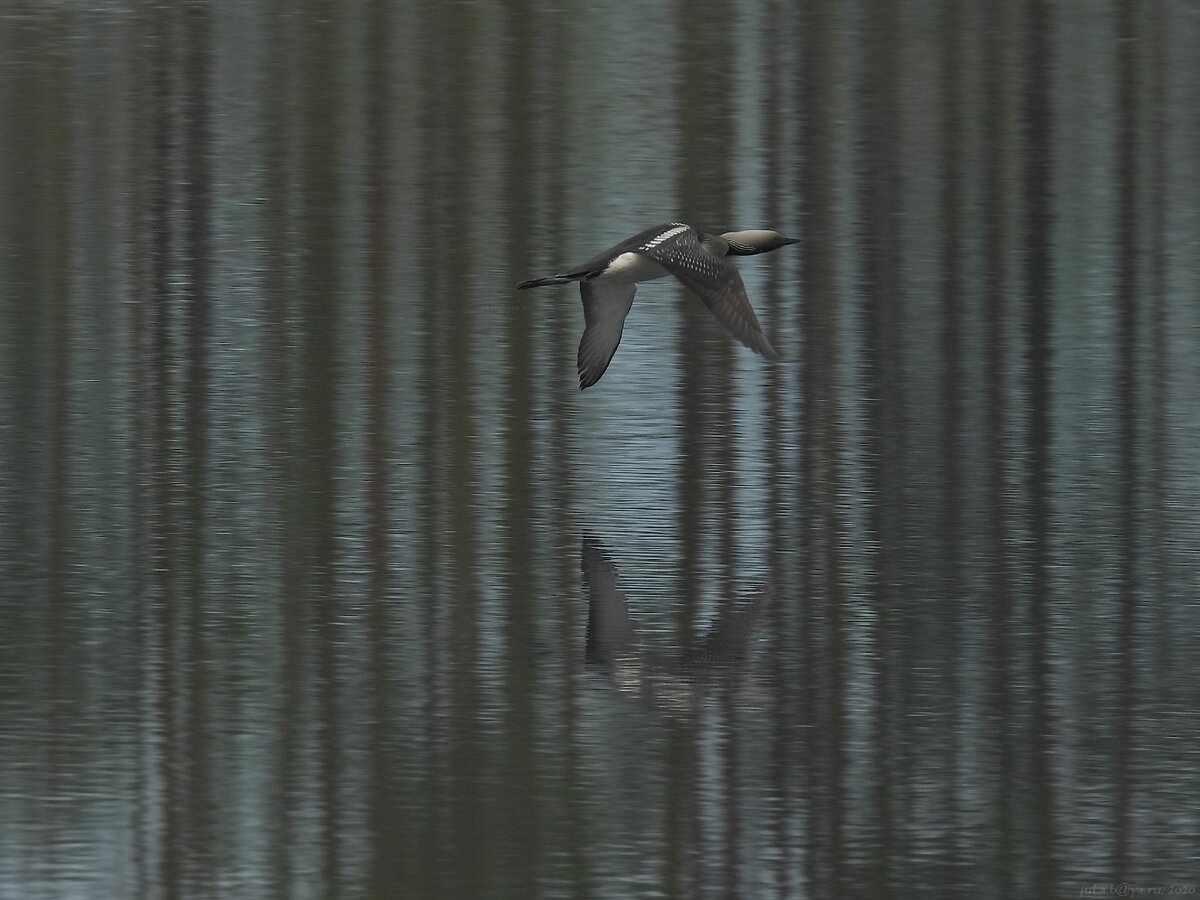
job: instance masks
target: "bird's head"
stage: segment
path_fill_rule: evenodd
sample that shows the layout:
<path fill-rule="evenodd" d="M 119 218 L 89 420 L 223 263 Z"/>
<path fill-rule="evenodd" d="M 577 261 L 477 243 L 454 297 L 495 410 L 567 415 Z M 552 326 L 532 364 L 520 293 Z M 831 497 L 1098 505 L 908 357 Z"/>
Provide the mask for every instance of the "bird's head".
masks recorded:
<path fill-rule="evenodd" d="M 730 255 L 753 255 L 771 251 L 787 245 L 797 243 L 799 239 L 786 237 L 775 231 L 769 230 L 747 230 L 722 233 L 721 237 L 728 245 Z"/>

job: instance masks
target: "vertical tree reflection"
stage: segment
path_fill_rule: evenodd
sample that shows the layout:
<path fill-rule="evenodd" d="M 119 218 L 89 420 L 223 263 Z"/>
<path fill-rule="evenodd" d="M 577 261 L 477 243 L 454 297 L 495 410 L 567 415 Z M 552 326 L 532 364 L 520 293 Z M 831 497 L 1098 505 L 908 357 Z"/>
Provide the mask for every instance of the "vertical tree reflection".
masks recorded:
<path fill-rule="evenodd" d="M 152 58 L 150 107 L 153 121 L 149 227 L 151 236 L 150 259 L 150 398 L 152 411 L 151 476 L 153 494 L 151 520 L 153 581 L 150 589 L 155 608 L 155 645 L 159 666 L 155 710 L 157 716 L 161 837 L 159 883 L 167 900 L 173 900 L 181 895 L 181 864 L 178 761 L 181 749 L 176 723 L 178 684 L 176 652 L 177 613 L 174 580 L 176 561 L 174 502 L 175 483 L 171 404 L 172 343 L 170 321 L 171 293 L 169 285 L 172 220 L 170 215 L 172 92 L 170 66 L 173 50 L 170 8 L 157 5 L 149 13 L 151 20 L 150 51 Z"/>
<path fill-rule="evenodd" d="M 987 795 L 995 809 L 996 823 L 994 835 L 996 887 L 999 896 L 1011 896 L 1014 836 L 1012 812 L 1015 759 L 1012 693 L 1012 604 L 1009 571 L 1010 540 L 1008 467 L 1011 447 L 1008 435 L 1008 344 L 1006 337 L 1008 322 L 1006 263 L 1010 248 L 1006 226 L 1008 204 L 1005 178 L 1007 86 L 1005 76 L 1004 55 L 1007 26 L 1003 4 L 987 4 L 984 20 L 983 75 L 983 135 L 985 148 L 982 162 L 983 278 L 985 340 L 985 388 L 987 467 L 986 511 L 990 525 L 986 605 L 991 611 L 988 623 L 991 639 L 990 729 L 995 745 L 995 783 Z"/>
<path fill-rule="evenodd" d="M 1119 122 L 1117 129 L 1117 247 L 1117 297 L 1119 322 L 1117 368 L 1120 545 L 1117 667 L 1118 687 L 1114 758 L 1114 842 L 1111 877 L 1119 883 L 1130 876 L 1131 850 L 1133 719 L 1136 669 L 1134 663 L 1136 618 L 1137 538 L 1137 377 L 1138 313 L 1137 230 L 1139 222 L 1137 195 L 1138 33 L 1135 2 L 1120 0 L 1117 7 L 1117 79 Z"/>
<path fill-rule="evenodd" d="M 508 377 L 505 410 L 505 592 L 504 611 L 505 769 L 506 858 L 514 876 L 509 886 L 514 897 L 535 897 L 540 835 L 535 828 L 540 801 L 534 757 L 535 731 L 535 656 L 533 642 L 536 631 L 534 567 L 533 420 L 537 383 L 533 376 L 534 323 L 532 302 L 515 302 L 507 309 Z M 505 80 L 508 133 L 505 162 L 508 272 L 528 271 L 532 261 L 533 216 L 529 199 L 533 188 L 534 82 L 532 43 L 537 18 L 530 0 L 514 0 L 506 5 L 504 32 L 507 51 Z"/>
<path fill-rule="evenodd" d="M 149 577 L 152 572 L 150 540 L 152 516 L 150 490 L 150 371 L 148 363 L 150 234 L 148 227 L 148 192 L 144 176 L 148 155 L 149 117 L 147 113 L 150 59 L 145 51 L 149 30 L 148 17 L 136 9 L 126 22 L 123 46 L 126 63 L 127 98 L 124 113 L 129 143 L 123 181 L 127 188 L 123 221 L 126 232 L 125 247 L 128 292 L 127 313 L 128 342 L 131 349 L 129 399 L 131 410 L 128 435 L 130 480 L 127 498 L 132 563 L 130 651 L 135 659 L 138 688 L 136 699 L 134 752 L 139 759 L 147 758 L 147 686 L 152 683 L 153 668 L 147 663 L 152 634 Z M 149 859 L 150 781 L 144 766 L 138 766 L 134 779 L 134 797 L 132 803 L 132 840 L 133 896 L 139 900 L 150 895 L 151 876 Z"/>
<path fill-rule="evenodd" d="M 37 521 L 42 500 L 35 491 L 21 489 L 21 485 L 38 485 L 43 450 L 39 442 L 44 421 L 41 377 L 47 326 L 45 315 L 47 304 L 30 301 L 41 296 L 43 259 L 36 229 L 31 228 L 43 210 L 39 185 L 43 157 L 40 104 L 28 104 L 28 98 L 38 98 L 43 71 L 37 65 L 10 64 L 0 87 L 0 111 L 6 123 L 0 161 L 0 182 L 4 201 L 0 206 L 5 254 L 0 284 L 5 289 L 2 332 L 0 336 L 0 376 L 5 386 L 4 407 L 6 423 L 0 434 L 0 453 L 5 461 L 5 477 L 0 480 L 0 503 L 5 513 L 0 519 L 0 537 L 5 551 L 0 556 L 3 612 L 12 634 L 32 635 L 36 613 L 23 601 L 34 588 L 39 573 L 40 535 L 29 523 Z M 6 59 L 19 59 L 21 53 L 44 59 L 44 24 L 31 14 L 8 16 L 0 36 L 0 51 Z M 7 669 L 16 659 L 1 664 Z"/>
<path fill-rule="evenodd" d="M 683 297 L 679 342 L 682 370 L 678 404 L 683 425 L 681 437 L 679 525 L 682 542 L 675 640 L 686 649 L 695 641 L 699 602 L 704 594 L 700 560 L 711 538 L 719 548 L 723 575 L 717 590 L 729 589 L 732 547 L 732 507 L 734 451 L 730 402 L 733 351 L 726 336 L 720 334 L 691 295 Z M 678 158 L 688 162 L 678 168 L 677 189 L 682 220 L 717 225 L 728 221 L 730 213 L 730 148 L 733 143 L 732 108 L 729 91 L 707 73 L 733 69 L 732 39 L 728 29 L 712 30 L 708 24 L 723 14 L 721 3 L 683 3 L 676 7 L 677 61 Z M 695 893 L 701 876 L 700 813 L 697 788 L 699 759 L 695 723 L 673 719 L 667 726 L 666 888 L 671 897 Z M 704 525 L 716 523 L 716 535 Z M 728 762 L 730 745 L 722 744 Z M 725 821 L 727 836 L 734 823 Z"/>
<path fill-rule="evenodd" d="M 699 572 L 686 573 L 680 581 L 692 590 L 680 598 L 684 611 L 678 636 L 685 649 L 696 639 L 697 608 L 707 583 L 715 586 L 718 603 L 732 605 L 739 580 L 736 555 L 738 438 L 734 418 L 734 360 L 740 349 L 721 332 L 693 295 L 685 296 L 686 318 L 696 323 L 694 331 L 684 323 L 693 385 L 682 388 L 696 408 L 683 414 L 697 431 L 686 437 L 682 465 L 685 490 L 694 496 L 697 520 L 681 522 L 685 555 L 698 565 L 706 556 L 717 562 L 716 578 L 697 577 Z M 678 15 L 680 62 L 680 144 L 676 154 L 683 161 L 678 181 L 679 206 L 686 221 L 731 227 L 735 147 L 735 106 L 729 90 L 707 72 L 736 70 L 734 40 L 729 28 L 715 32 L 705 24 L 721 15 L 722 4 L 710 2 L 697 11 L 696 4 L 686 4 Z M 728 897 L 738 892 L 740 842 L 738 733 L 736 693 L 737 679 L 727 679 L 720 692 L 716 752 L 720 763 L 714 773 L 720 789 L 722 846 L 710 854 L 702 851 L 701 802 L 697 785 L 700 763 L 697 729 L 691 723 L 674 727 L 672 735 L 691 766 L 697 766 L 692 779 L 674 786 L 686 795 L 685 837 L 697 869 L 688 877 L 721 884 Z M 706 876 L 702 867 L 711 858 L 717 873 Z"/>
<path fill-rule="evenodd" d="M 1171 32 L 1168 0 L 1156 0 L 1152 6 L 1152 30 L 1147 43 L 1154 48 L 1148 65 L 1153 91 L 1149 124 L 1151 149 L 1150 194 L 1150 225 L 1149 294 L 1151 298 L 1150 353 L 1152 371 L 1149 505 L 1151 518 L 1148 531 L 1154 588 L 1164 611 L 1175 609 L 1172 581 L 1170 577 L 1167 548 L 1169 543 L 1167 501 L 1169 424 L 1167 410 L 1168 377 L 1170 358 L 1167 340 L 1168 303 L 1168 243 L 1171 238 L 1167 218 L 1168 157 L 1167 150 L 1170 137 L 1170 56 Z M 1162 701 L 1169 701 L 1171 684 L 1171 614 L 1165 611 L 1158 619 L 1156 655 L 1159 663 L 1156 681 Z"/>
<path fill-rule="evenodd" d="M 441 328 L 430 338 L 438 342 L 445 373 L 432 398 L 446 410 L 440 433 L 444 434 L 442 500 L 447 510 L 437 556 L 448 569 L 449 603 L 447 653 L 442 665 L 448 686 L 447 737 L 448 828 L 442 835 L 443 868 L 438 872 L 447 894 L 463 896 L 483 895 L 483 880 L 494 864 L 481 811 L 485 757 L 481 717 L 481 685 L 478 673 L 482 601 L 477 570 L 477 505 L 475 367 L 473 363 L 474 301 L 470 293 L 471 247 L 461 239 L 460 227 L 474 215 L 470 205 L 472 149 L 466 123 L 461 116 L 445 116 L 444 109 L 464 109 L 479 80 L 471 63 L 473 48 L 481 36 L 477 13 L 472 7 L 440 5 L 429 8 L 430 33 L 441 41 L 428 40 L 428 110 L 432 158 L 428 171 L 433 219 L 429 240 L 435 275 L 432 301 L 445 309 Z M 447 72 L 443 55 L 454 62 Z"/>
<path fill-rule="evenodd" d="M 812 0 L 802 6 L 800 21 L 802 40 L 800 86 L 802 167 L 800 172 L 803 364 L 801 389 L 801 542 L 804 624 L 798 650 L 814 660 L 801 675 L 811 686 L 803 714 L 811 739 L 804 751 L 809 805 L 808 879 L 811 891 L 839 895 L 844 888 L 844 813 L 846 639 L 842 582 L 839 385 L 839 354 L 837 280 L 836 116 L 837 55 L 830 52 L 838 39 L 838 20 L 827 4 Z"/>
<path fill-rule="evenodd" d="M 48 595 L 44 573 L 51 556 L 46 547 L 46 365 L 50 347 L 51 307 L 69 313 L 69 296 L 54 298 L 45 287 L 53 244 L 64 240 L 52 224 L 67 198 L 42 188 L 48 172 L 45 95 L 51 70 L 64 70 L 65 60 L 49 52 L 46 23 L 33 15 L 31 3 L 11 4 L 0 28 L 0 56 L 5 62 L 0 91 L 0 203 L 0 387 L 0 611 L 4 624 L 0 653 L 0 715 L 8 725 L 0 776 L 7 789 L 5 822 L 18 819 L 11 795 L 14 784 L 19 798 L 22 783 L 42 793 L 41 769 L 22 769 L 15 748 L 33 746 L 44 764 L 45 733 L 53 731 L 36 713 L 48 708 L 47 686 L 41 665 L 62 665 L 46 637 L 48 604 L 61 605 Z M 3 870 L 10 879 L 42 875 L 49 867 L 48 836 L 40 821 L 30 847 L 8 840 L 24 858 Z M 64 532 L 69 524 L 63 510 L 58 528 Z M 43 725 L 41 739 L 34 738 L 33 724 Z"/>
<path fill-rule="evenodd" d="M 548 336 L 551 362 L 546 379 L 552 426 L 549 457 L 552 488 L 551 530 L 555 537 L 555 563 L 553 596 L 571 596 L 580 578 L 576 563 L 577 539 L 573 519 L 574 478 L 572 402 L 576 341 L 573 303 L 561 302 L 550 304 Z M 544 17 L 545 64 L 542 73 L 549 125 L 547 136 L 549 157 L 543 170 L 546 196 L 545 231 L 547 249 L 557 258 L 564 258 L 568 206 L 569 124 L 570 99 L 567 80 L 573 35 L 567 9 L 558 9 Z M 563 655 L 558 697 L 562 754 L 558 794 L 563 805 L 563 828 L 558 837 L 565 859 L 568 896 L 579 898 L 592 896 L 588 867 L 584 807 L 582 733 L 577 685 L 580 668 L 580 654 L 569 652 Z M 556 644 L 560 647 L 574 647 L 580 630 L 579 606 L 569 603 L 559 612 Z"/>
<path fill-rule="evenodd" d="M 32 295 L 47 307 L 48 405 L 46 478 L 47 497 L 45 646 L 50 657 L 43 702 L 48 712 L 44 791 L 51 805 L 58 803 L 60 808 L 47 810 L 44 817 L 47 874 L 53 882 L 61 880 L 63 867 L 58 849 L 66 842 L 68 818 L 62 804 L 70 795 L 68 755 L 73 714 L 77 712 L 79 661 L 71 659 L 81 638 L 76 629 L 78 610 L 69 579 L 73 518 L 70 498 L 72 371 L 73 333 L 71 217 L 72 159 L 72 114 L 70 42 L 71 15 L 66 9 L 53 12 L 34 44 L 43 47 L 43 74 L 37 94 L 42 117 L 33 125 L 41 148 L 37 181 L 41 194 L 34 224 L 38 248 L 43 260 L 40 289 Z"/>
<path fill-rule="evenodd" d="M 280 651 L 278 678 L 280 688 L 275 735 L 277 757 L 273 808 L 275 823 L 272 829 L 272 884 L 278 900 L 291 896 L 294 849 L 299 843 L 296 827 L 300 755 L 300 711 L 302 707 L 304 615 L 301 601 L 302 529 L 297 517 L 304 494 L 297 482 L 299 468 L 294 449 L 297 432 L 294 410 L 293 311 L 291 176 L 294 154 L 288 142 L 290 103 L 266 102 L 261 136 L 266 197 L 263 226 L 265 234 L 263 295 L 265 331 L 264 346 L 264 414 L 272 498 L 273 540 L 279 545 L 277 580 Z M 264 62 L 264 90 L 273 98 L 291 97 L 294 50 L 292 20 L 287 0 L 274 0 L 266 6 L 265 25 L 272 35 Z"/>
<path fill-rule="evenodd" d="M 367 629 L 370 706 L 369 744 L 370 758 L 367 835 L 369 841 L 368 898 L 384 898 L 411 878 L 412 854 L 411 843 L 396 844 L 395 836 L 408 833 L 410 824 L 398 821 L 396 792 L 390 762 L 395 740 L 390 726 L 391 670 L 388 651 L 393 637 L 388 609 L 390 583 L 388 526 L 389 500 L 389 349 L 392 332 L 389 311 L 390 268 L 388 263 L 392 237 L 390 172 L 391 168 L 392 75 L 390 62 L 393 52 L 390 4 L 384 0 L 369 0 L 366 9 L 365 49 L 367 72 L 365 190 L 368 227 L 366 260 L 368 278 L 367 321 L 366 521 L 368 566 Z"/>
<path fill-rule="evenodd" d="M 1050 630 L 1052 626 L 1050 579 L 1050 447 L 1051 375 L 1050 313 L 1052 298 L 1053 183 L 1052 178 L 1052 12 L 1047 0 L 1029 0 L 1026 19 L 1025 96 L 1025 153 L 1024 192 L 1025 210 L 1024 285 L 1028 328 L 1030 545 L 1031 587 L 1030 646 L 1033 694 L 1032 727 L 1032 772 L 1034 807 L 1034 884 L 1047 891 L 1056 883 L 1055 857 L 1053 752 L 1054 723 L 1052 718 L 1049 673 Z"/>
<path fill-rule="evenodd" d="M 895 150 L 899 141 L 898 103 L 901 75 L 895 38 L 899 11 L 894 0 L 882 0 L 867 17 L 863 78 L 863 142 L 861 168 L 863 223 L 862 293 L 863 374 L 867 396 L 865 466 L 870 481 L 866 536 L 874 550 L 868 565 L 872 575 L 869 586 L 873 616 L 873 685 L 875 696 L 872 727 L 873 767 L 872 817 L 875 831 L 869 872 L 872 891 L 883 896 L 892 890 L 896 805 L 895 748 L 899 742 L 892 724 L 895 707 L 903 703 L 902 692 L 895 691 L 898 623 L 892 615 L 900 597 L 897 552 L 902 532 L 900 489 L 896 442 L 901 431 L 900 371 L 896 358 L 901 303 L 898 258 L 899 175 Z"/>
<path fill-rule="evenodd" d="M 770 774 L 774 800 L 769 813 L 770 842 L 776 858 L 770 877 L 776 896 L 789 897 L 793 891 L 790 828 L 792 792 L 789 785 L 794 751 L 792 688 L 792 626 L 791 608 L 796 593 L 790 589 L 792 569 L 788 563 L 788 509 L 785 485 L 784 448 L 788 435 L 784 377 L 787 365 L 768 366 L 765 378 L 765 446 L 767 477 L 767 511 L 770 541 L 768 563 L 770 586 L 764 618 L 770 643 L 768 657 L 771 661 L 772 708 L 776 721 L 770 749 Z M 763 14 L 761 31 L 755 44 L 762 49 L 763 118 L 765 221 L 783 229 L 785 220 L 784 185 L 786 135 L 783 120 L 776 112 L 783 106 L 782 87 L 788 74 L 776 36 L 783 10 L 781 0 L 770 0 Z M 772 253 L 764 261 L 768 271 L 763 295 L 764 325 L 769 335 L 783 335 L 786 325 L 780 271 L 784 260 Z"/>
<path fill-rule="evenodd" d="M 342 100 L 340 80 L 336 5 L 326 0 L 309 0 L 303 24 L 302 90 L 301 233 L 302 272 L 300 318 L 303 379 L 300 385 L 301 482 L 305 491 L 300 539 L 305 550 L 300 613 L 315 625 L 318 759 L 318 805 L 320 821 L 320 886 L 325 897 L 337 897 L 340 862 L 339 785 L 340 740 L 338 696 L 337 648 L 338 602 L 334 576 L 336 427 L 335 394 L 340 368 L 337 348 L 340 298 L 338 269 L 340 238 L 336 215 L 341 203 L 338 130 Z"/>
<path fill-rule="evenodd" d="M 205 566 L 208 531 L 206 518 L 208 426 L 208 354 L 211 290 L 209 133 L 210 13 L 208 0 L 193 0 L 183 8 L 182 32 L 185 37 L 183 79 L 185 173 L 183 250 L 187 275 L 183 299 L 186 314 L 186 401 L 183 475 L 185 521 L 180 542 L 186 548 L 185 589 L 188 594 L 187 657 L 187 828 L 192 880 L 199 884 L 210 878 L 213 813 L 208 764 L 211 723 L 208 714 L 208 675 L 211 662 L 206 639 Z"/>
<path fill-rule="evenodd" d="M 946 763 L 944 768 L 943 827 L 947 866 L 940 879 L 947 884 L 955 884 L 959 837 L 958 807 L 959 781 L 957 776 L 962 728 L 959 715 L 961 688 L 959 679 L 961 611 L 964 602 L 961 563 L 964 501 L 962 427 L 962 388 L 964 377 L 962 362 L 963 323 L 962 230 L 961 212 L 962 149 L 965 139 L 961 98 L 962 80 L 959 45 L 962 35 L 962 4 L 956 0 L 943 0 L 941 15 L 942 70 L 941 81 L 943 114 L 942 139 L 944 158 L 941 199 L 942 257 L 941 285 L 943 425 L 941 454 L 944 480 L 941 523 L 945 571 L 942 596 L 944 689 L 942 714 L 946 739 Z"/>
<path fill-rule="evenodd" d="M 417 847 L 420 885 L 430 886 L 451 861 L 444 847 L 449 840 L 443 808 L 447 796 L 446 773 L 447 764 L 443 731 L 442 680 L 446 662 L 442 609 L 454 596 L 443 588 L 438 565 L 449 524 L 443 508 L 445 437 L 448 432 L 441 387 L 447 374 L 443 341 L 447 312 L 443 307 L 445 273 L 441 265 L 429 265 L 419 286 L 422 292 L 421 327 L 423 341 L 418 378 L 422 408 L 419 422 L 421 487 L 418 498 L 420 527 L 419 584 L 425 661 L 422 685 L 423 778 L 417 787 L 424 821 Z M 437 177 L 442 145 L 439 134 L 440 110 L 445 88 L 436 74 L 440 60 L 433 36 L 441 30 L 437 3 L 424 5 L 420 22 L 423 40 L 421 56 L 422 90 L 420 170 L 422 174 L 422 190 L 419 200 L 426 211 L 429 244 L 436 245 L 445 214 L 444 179 Z"/>

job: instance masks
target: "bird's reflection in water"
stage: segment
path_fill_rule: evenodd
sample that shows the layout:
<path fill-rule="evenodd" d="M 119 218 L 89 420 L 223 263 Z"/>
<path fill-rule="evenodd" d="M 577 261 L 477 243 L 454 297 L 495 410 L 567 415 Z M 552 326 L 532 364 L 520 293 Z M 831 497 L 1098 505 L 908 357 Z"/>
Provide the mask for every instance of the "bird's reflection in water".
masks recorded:
<path fill-rule="evenodd" d="M 619 691 L 644 698 L 665 714 L 687 716 L 698 713 L 708 690 L 720 684 L 733 685 L 740 700 L 752 705 L 758 694 L 753 673 L 754 631 L 768 591 L 764 586 L 719 599 L 717 612 L 706 634 L 696 642 L 669 651 L 644 644 L 629 611 L 629 605 L 616 568 L 605 546 L 594 537 L 584 536 L 581 549 L 581 565 L 583 584 L 588 603 L 585 658 L 588 665 L 604 672 Z"/>

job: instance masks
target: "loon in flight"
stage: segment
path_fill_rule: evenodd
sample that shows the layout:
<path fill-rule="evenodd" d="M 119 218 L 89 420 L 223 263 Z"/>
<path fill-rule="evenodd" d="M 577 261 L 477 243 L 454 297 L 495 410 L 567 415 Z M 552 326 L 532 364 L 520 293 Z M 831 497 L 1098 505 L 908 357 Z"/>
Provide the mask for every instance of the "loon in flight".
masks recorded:
<path fill-rule="evenodd" d="M 750 304 L 743 281 L 736 268 L 724 259 L 728 255 L 756 255 L 798 242 L 769 230 L 730 231 L 714 237 L 684 223 L 670 223 L 649 228 L 619 243 L 581 265 L 552 276 L 525 281 L 516 286 L 522 289 L 580 281 L 586 327 L 579 346 L 577 361 L 581 390 L 594 384 L 602 377 L 621 340 L 624 322 L 631 308 L 637 283 L 671 275 L 700 298 L 726 329 L 745 346 L 771 360 L 778 360 L 778 355 L 767 339 Z"/>

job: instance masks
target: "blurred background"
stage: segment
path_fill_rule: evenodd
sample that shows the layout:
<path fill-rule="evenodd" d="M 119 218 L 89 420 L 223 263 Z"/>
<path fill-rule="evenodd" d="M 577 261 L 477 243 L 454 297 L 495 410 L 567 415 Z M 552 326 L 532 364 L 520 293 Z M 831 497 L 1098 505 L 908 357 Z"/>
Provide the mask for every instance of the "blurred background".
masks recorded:
<path fill-rule="evenodd" d="M 0 30 L 0 898 L 1073 897 L 1096 884 L 1199 887 L 1200 639 L 1200 8 L 1188 0 L 536 2 L 1 0 Z M 672 280 L 642 286 L 611 369 L 582 394 L 573 367 L 583 319 L 575 286 L 515 294 L 514 283 L 582 260 L 649 225 L 679 219 L 710 229 L 775 227 L 802 243 L 739 264 L 780 363 L 744 351 Z"/>

